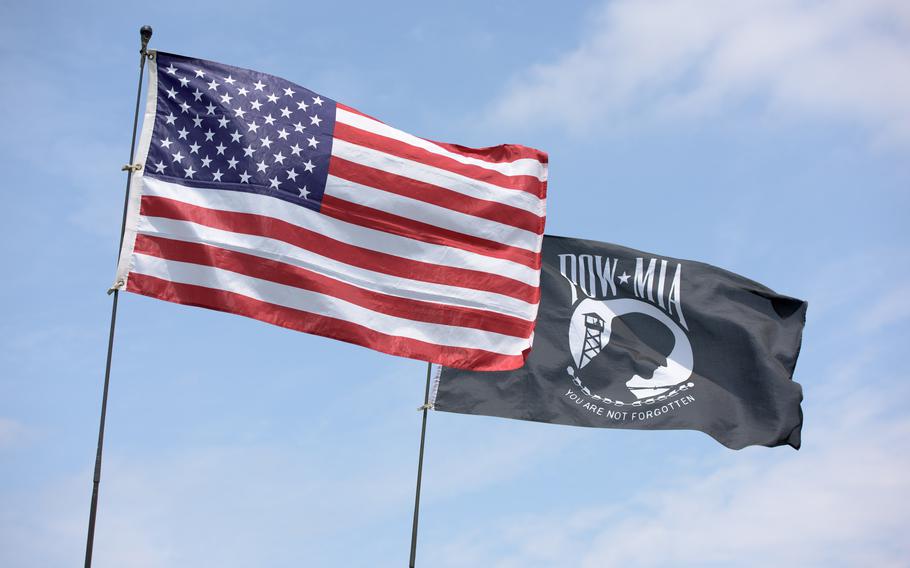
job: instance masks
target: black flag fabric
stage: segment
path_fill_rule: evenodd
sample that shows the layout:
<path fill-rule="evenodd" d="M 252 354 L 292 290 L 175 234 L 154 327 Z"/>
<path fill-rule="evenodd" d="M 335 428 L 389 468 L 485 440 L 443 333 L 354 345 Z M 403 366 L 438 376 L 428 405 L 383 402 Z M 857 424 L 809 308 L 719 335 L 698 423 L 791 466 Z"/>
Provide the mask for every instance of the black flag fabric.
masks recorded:
<path fill-rule="evenodd" d="M 751 445 L 800 447 L 802 388 L 791 379 L 799 352 L 807 302 L 780 295 L 751 280 L 707 264 L 661 256 L 606 243 L 546 235 L 543 246 L 540 305 L 531 355 L 522 369 L 499 372 L 474 372 L 443 367 L 434 386 L 434 410 L 581 426 L 632 429 L 690 429 L 705 432 L 729 448 L 738 449 Z"/>

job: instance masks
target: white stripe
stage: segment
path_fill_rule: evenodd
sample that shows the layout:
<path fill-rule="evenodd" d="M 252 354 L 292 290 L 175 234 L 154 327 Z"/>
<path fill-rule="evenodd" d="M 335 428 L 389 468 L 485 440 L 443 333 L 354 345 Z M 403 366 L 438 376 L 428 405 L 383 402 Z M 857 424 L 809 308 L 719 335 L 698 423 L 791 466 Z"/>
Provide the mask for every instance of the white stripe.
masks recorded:
<path fill-rule="evenodd" d="M 347 244 L 418 261 L 456 268 L 463 268 L 501 275 L 535 287 L 539 284 L 539 271 L 509 260 L 494 258 L 456 248 L 432 244 L 344 222 L 316 212 L 305 207 L 295 206 L 274 197 L 242 192 L 198 188 L 176 184 L 153 178 L 143 178 L 143 194 L 168 198 L 205 208 L 267 216 L 282 220 L 302 228 L 310 230 Z"/>
<path fill-rule="evenodd" d="M 467 196 L 511 206 L 541 216 L 544 212 L 544 201 L 534 195 L 524 191 L 504 188 L 426 164 L 399 157 L 377 150 L 358 145 L 337 138 L 333 140 L 332 155 L 365 166 L 385 171 L 439 187 L 445 188 Z"/>
<path fill-rule="evenodd" d="M 275 239 L 226 231 L 186 221 L 142 216 L 139 225 L 139 233 L 161 236 L 194 243 L 201 243 L 273 260 L 312 271 L 363 289 L 391 296 L 484 310 L 505 314 L 532 322 L 536 315 L 537 306 L 512 297 L 485 291 L 413 280 L 360 268 Z"/>
<path fill-rule="evenodd" d="M 326 182 L 325 194 L 379 210 L 461 233 L 501 243 L 505 243 L 537 253 L 541 246 L 542 235 L 486 219 L 454 211 L 450 209 L 384 191 L 329 175 Z"/>
<path fill-rule="evenodd" d="M 506 355 L 518 355 L 530 345 L 528 340 L 481 330 L 415 321 L 379 313 L 331 296 L 243 275 L 217 268 L 176 261 L 167 260 L 142 254 L 134 254 L 134 272 L 178 283 L 201 286 L 235 293 L 258 300 L 320 315 L 339 319 L 367 327 L 378 332 L 446 346 L 485 350 Z"/>
<path fill-rule="evenodd" d="M 543 181 L 547 180 L 547 164 L 528 158 L 523 158 L 510 162 L 490 162 L 469 157 L 450 151 L 434 143 L 399 130 L 370 118 L 338 108 L 336 112 L 336 121 L 345 124 L 376 134 L 388 137 L 429 151 L 439 155 L 448 157 L 465 164 L 478 166 L 510 176 L 521 175 L 529 175 Z"/>

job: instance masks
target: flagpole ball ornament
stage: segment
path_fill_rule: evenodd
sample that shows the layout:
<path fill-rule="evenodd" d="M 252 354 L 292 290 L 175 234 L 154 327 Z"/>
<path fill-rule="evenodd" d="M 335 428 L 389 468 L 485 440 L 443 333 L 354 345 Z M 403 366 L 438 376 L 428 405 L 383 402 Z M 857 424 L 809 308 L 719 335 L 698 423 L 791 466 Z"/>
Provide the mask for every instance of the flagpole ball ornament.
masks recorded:
<path fill-rule="evenodd" d="M 141 44 L 141 52 L 145 52 L 148 44 L 153 34 L 153 30 L 151 26 L 145 25 L 140 28 Z"/>

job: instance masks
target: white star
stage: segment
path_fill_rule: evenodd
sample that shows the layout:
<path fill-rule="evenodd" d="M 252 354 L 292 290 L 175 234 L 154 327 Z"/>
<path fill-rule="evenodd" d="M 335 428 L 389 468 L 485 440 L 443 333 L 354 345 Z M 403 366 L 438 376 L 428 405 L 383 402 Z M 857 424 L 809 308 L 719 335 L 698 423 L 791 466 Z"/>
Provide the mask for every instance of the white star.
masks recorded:
<path fill-rule="evenodd" d="M 232 142 L 236 142 L 239 143 L 242 137 L 238 129 L 235 129 L 234 133 L 230 134 L 231 138 L 232 138 Z"/>
<path fill-rule="evenodd" d="M 278 134 L 279 139 L 284 140 L 288 139 L 287 138 L 289 133 L 283 128 L 277 132 Z"/>
<path fill-rule="evenodd" d="M 259 111 L 261 107 L 262 103 L 260 103 L 258 99 L 253 101 L 250 104 L 252 110 Z"/>
<path fill-rule="evenodd" d="M 226 93 L 220 97 L 221 102 L 226 105 L 231 103 L 230 102 L 233 98 L 227 93 Z"/>
<path fill-rule="evenodd" d="M 177 92 L 175 89 L 171 88 L 166 90 L 168 97 L 172 99 L 176 99 Z"/>
<path fill-rule="evenodd" d="M 207 115 L 214 115 L 215 113 L 216 107 L 212 104 L 211 103 L 206 107 L 207 113 Z"/>
<path fill-rule="evenodd" d="M 315 137 L 311 136 L 307 141 L 309 146 L 315 149 L 318 145 L 319 141 L 317 141 Z"/>
<path fill-rule="evenodd" d="M 173 63 L 171 63 L 169 67 L 165 69 L 169 74 L 174 75 L 178 69 L 175 67 Z"/>
<path fill-rule="evenodd" d="M 255 132 L 257 132 L 259 125 L 257 125 L 254 120 L 253 123 L 252 121 L 248 126 L 248 131 Z"/>
<path fill-rule="evenodd" d="M 247 96 L 248 92 L 248 90 L 242 87 L 238 89 L 237 94 L 243 96 Z"/>
<path fill-rule="evenodd" d="M 298 110 L 306 111 L 305 110 L 310 106 L 306 104 L 304 100 L 302 100 L 297 102 Z"/>
<path fill-rule="evenodd" d="M 207 141 L 213 141 L 213 138 L 215 133 L 209 129 L 204 134 L 206 142 Z"/>
<path fill-rule="evenodd" d="M 300 197 L 304 198 L 308 198 L 309 193 L 306 186 L 302 187 L 304 188 L 298 188 L 299 194 Z"/>
<path fill-rule="evenodd" d="M 181 162 L 184 158 L 184 156 L 178 151 L 177 153 L 173 154 L 172 154 L 174 163 L 175 162 Z"/>
<path fill-rule="evenodd" d="M 217 152 L 217 155 L 223 155 L 226 148 L 227 147 L 222 144 L 224 143 L 219 143 L 215 148 Z"/>
<path fill-rule="evenodd" d="M 217 89 L 220 84 L 216 81 L 213 79 L 212 81 L 208 83 L 208 86 L 209 90 L 217 90 Z"/>
<path fill-rule="evenodd" d="M 298 122 L 294 124 L 294 128 L 296 132 L 303 132 L 303 131 L 305 127 L 302 123 L 298 121 Z"/>
<path fill-rule="evenodd" d="M 164 148 L 169 149 L 169 147 L 173 142 L 168 139 L 170 138 L 165 138 L 164 140 L 160 141 L 160 145 Z"/>
<path fill-rule="evenodd" d="M 182 102 L 178 105 L 180 106 L 183 113 L 188 113 L 189 109 L 191 108 L 189 104 L 185 102 Z"/>
<path fill-rule="evenodd" d="M 209 168 L 211 163 L 212 159 L 211 160 L 207 154 L 206 157 L 201 160 L 202 164 L 202 167 Z"/>
<path fill-rule="evenodd" d="M 171 125 L 169 124 L 174 124 L 175 121 L 177 117 L 171 113 L 169 113 L 166 117 L 165 115 L 166 124 Z"/>
<path fill-rule="evenodd" d="M 268 98 L 269 102 L 273 103 L 277 102 L 278 98 L 279 97 L 273 94 L 269 94 L 268 96 L 267 94 L 267 100 Z"/>
<path fill-rule="evenodd" d="M 265 137 L 261 139 L 262 146 L 266 148 L 270 148 L 270 146 L 272 143 L 268 136 Z"/>
<path fill-rule="evenodd" d="M 314 171 L 315 165 L 309 160 L 303 164 L 304 168 L 306 172 L 311 173 Z"/>
<path fill-rule="evenodd" d="M 228 165 L 229 169 L 235 169 L 238 162 L 234 157 L 230 157 L 232 158 L 228 160 Z"/>
<path fill-rule="evenodd" d="M 243 174 L 240 174 L 241 182 L 242 183 L 249 183 L 249 179 L 251 176 L 247 173 L 246 169 Z"/>
<path fill-rule="evenodd" d="M 238 108 L 234 110 L 236 116 L 240 116 L 238 117 L 243 118 L 246 113 L 247 112 L 242 109 L 242 107 L 238 107 Z"/>
<path fill-rule="evenodd" d="M 201 146 L 194 142 L 194 143 L 190 145 L 190 153 L 198 153 L 198 151 Z"/>
<path fill-rule="evenodd" d="M 627 284 L 629 279 L 631 276 L 624 271 L 620 276 L 619 279 L 622 284 Z"/>
<path fill-rule="evenodd" d="M 193 175 L 197 172 L 191 167 L 193 166 L 189 166 L 185 171 L 185 177 L 188 178 L 193 178 Z"/>
<path fill-rule="evenodd" d="M 193 120 L 194 126 L 196 128 L 201 128 L 202 123 L 203 119 L 197 115 L 196 116 Z"/>
<path fill-rule="evenodd" d="M 220 182 L 223 174 L 219 169 L 215 171 L 217 172 L 213 172 L 213 181 L 215 181 Z"/>
<path fill-rule="evenodd" d="M 283 118 L 289 118 L 293 112 L 286 106 L 280 110 L 281 114 Z"/>
<path fill-rule="evenodd" d="M 258 173 L 259 172 L 265 172 L 267 168 L 267 163 L 263 160 L 257 163 L 256 164 Z"/>
<path fill-rule="evenodd" d="M 287 179 L 291 181 L 296 181 L 297 173 L 293 168 L 289 170 L 287 170 Z"/>
<path fill-rule="evenodd" d="M 181 139 L 186 139 L 187 136 L 189 132 L 184 128 L 180 128 L 182 129 L 177 132 L 178 134 L 178 138 Z"/>
<path fill-rule="evenodd" d="M 301 151 L 302 151 L 302 148 L 300 147 L 295 143 L 291 148 L 292 155 L 297 156 L 299 156 Z"/>
<path fill-rule="evenodd" d="M 318 106 L 321 106 L 324 101 L 318 95 L 313 99 L 313 103 Z"/>
<path fill-rule="evenodd" d="M 234 80 L 230 74 L 228 77 L 224 78 L 224 82 L 227 84 L 233 85 L 235 81 L 235 78 Z"/>
<path fill-rule="evenodd" d="M 261 91 L 264 88 L 265 84 L 260 81 L 257 80 L 257 82 L 253 84 L 255 90 Z"/>
<path fill-rule="evenodd" d="M 275 121 L 275 118 L 270 114 L 264 118 L 266 124 L 269 125 L 273 125 Z"/>
<path fill-rule="evenodd" d="M 253 145 L 249 145 L 243 148 L 243 149 L 245 157 L 252 157 L 254 154 L 254 150 L 252 146 Z"/>
<path fill-rule="evenodd" d="M 312 125 L 320 126 L 321 120 L 318 116 L 319 115 L 315 115 L 311 117 L 310 116 L 311 124 Z"/>
<path fill-rule="evenodd" d="M 230 121 L 230 120 L 223 116 L 222 117 L 218 119 L 219 124 L 219 128 L 226 128 Z"/>
<path fill-rule="evenodd" d="M 274 162 L 283 165 L 283 160 L 284 162 L 285 156 L 280 152 L 276 154 L 273 154 Z"/>
<path fill-rule="evenodd" d="M 296 93 L 290 88 L 285 88 L 284 91 L 285 96 L 292 97 Z"/>
<path fill-rule="evenodd" d="M 270 190 L 271 188 L 278 189 L 279 187 L 279 183 L 280 183 L 277 177 L 277 175 L 269 180 L 270 182 Z"/>
<path fill-rule="evenodd" d="M 204 78 L 205 74 L 205 72 L 199 69 L 196 69 L 195 72 L 195 76 L 198 78 Z"/>
<path fill-rule="evenodd" d="M 201 100 L 203 93 L 197 89 L 192 93 L 195 101 L 201 101 Z"/>
<path fill-rule="evenodd" d="M 159 161 L 159 162 L 155 164 L 156 172 L 157 173 L 161 173 L 165 170 L 166 166 L 164 162 L 163 161 Z"/>
<path fill-rule="evenodd" d="M 181 77 L 178 79 L 181 84 L 181 87 L 185 87 L 188 85 L 189 81 L 190 80 L 184 77 Z"/>

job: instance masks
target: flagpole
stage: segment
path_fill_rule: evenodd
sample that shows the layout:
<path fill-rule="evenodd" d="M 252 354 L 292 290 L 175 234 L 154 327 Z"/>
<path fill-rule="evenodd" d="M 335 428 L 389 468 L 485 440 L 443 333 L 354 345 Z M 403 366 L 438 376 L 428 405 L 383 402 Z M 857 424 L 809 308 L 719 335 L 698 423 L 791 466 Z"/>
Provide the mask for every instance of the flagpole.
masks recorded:
<path fill-rule="evenodd" d="M 426 381 L 424 403 L 421 408 L 423 412 L 417 475 L 415 500 L 413 518 L 410 554 L 409 568 L 415 568 L 418 526 L 420 497 L 425 441 L 427 418 L 427 414 L 429 407 L 429 395 L 430 389 L 432 364 L 428 362 L 427 367 Z"/>
<path fill-rule="evenodd" d="M 101 470 L 103 446 L 113 347 L 119 295 L 119 289 L 113 288 L 113 294 L 108 343 L 97 446 L 94 469 L 92 493 L 85 554 L 85 568 L 90 568 L 92 564 L 93 549 Z M 135 154 L 136 136 L 145 63 L 147 56 L 147 46 L 153 32 L 152 27 L 145 25 L 140 30 L 141 47 L 140 52 L 140 71 L 136 97 L 129 163 L 122 168 L 127 172 L 127 177 L 119 244 L 118 249 L 118 255 L 124 236 L 132 173 L 135 168 L 133 164 Z"/>

